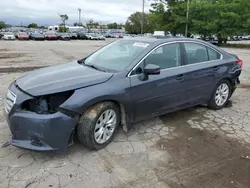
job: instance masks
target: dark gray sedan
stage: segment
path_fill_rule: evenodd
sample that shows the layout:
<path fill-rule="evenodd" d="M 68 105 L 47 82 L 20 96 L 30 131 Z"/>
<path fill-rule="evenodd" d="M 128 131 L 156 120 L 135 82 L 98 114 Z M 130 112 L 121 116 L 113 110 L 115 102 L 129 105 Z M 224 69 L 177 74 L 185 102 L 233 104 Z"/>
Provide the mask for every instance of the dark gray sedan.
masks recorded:
<path fill-rule="evenodd" d="M 18 147 L 41 151 L 48 150 L 65 151 L 72 142 L 74 135 L 88 148 L 97 150 L 103 148 L 110 143 L 117 129 L 121 124 L 125 131 L 129 130 L 134 123 L 156 116 L 201 104 L 205 104 L 210 108 L 216 110 L 224 107 L 235 90 L 238 83 L 242 68 L 242 61 L 235 55 L 230 54 L 208 43 L 199 40 L 180 38 L 157 39 L 153 38 L 136 38 L 118 40 L 104 47 L 85 58 L 78 61 L 37 70 L 14 81 L 9 87 L 4 105 L 7 121 L 12 134 L 12 140 L 5 145 L 11 144 Z"/>

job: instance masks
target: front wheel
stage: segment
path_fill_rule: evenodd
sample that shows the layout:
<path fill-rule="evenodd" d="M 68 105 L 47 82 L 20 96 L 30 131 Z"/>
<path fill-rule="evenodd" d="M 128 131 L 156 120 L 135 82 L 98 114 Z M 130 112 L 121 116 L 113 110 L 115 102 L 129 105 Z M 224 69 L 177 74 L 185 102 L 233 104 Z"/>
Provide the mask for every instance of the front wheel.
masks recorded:
<path fill-rule="evenodd" d="M 226 105 L 228 101 L 231 96 L 232 91 L 232 87 L 231 83 L 227 80 L 221 80 L 216 86 L 208 103 L 208 107 L 212 109 L 217 110 L 221 109 Z"/>
<path fill-rule="evenodd" d="M 89 108 L 81 117 L 79 123 L 77 127 L 77 134 L 78 138 L 82 144 L 83 144 L 88 148 L 92 150 L 97 150 L 101 149 L 105 147 L 111 142 L 120 123 L 120 112 L 119 107 L 115 104 L 111 102 L 103 102 L 95 105 Z"/>

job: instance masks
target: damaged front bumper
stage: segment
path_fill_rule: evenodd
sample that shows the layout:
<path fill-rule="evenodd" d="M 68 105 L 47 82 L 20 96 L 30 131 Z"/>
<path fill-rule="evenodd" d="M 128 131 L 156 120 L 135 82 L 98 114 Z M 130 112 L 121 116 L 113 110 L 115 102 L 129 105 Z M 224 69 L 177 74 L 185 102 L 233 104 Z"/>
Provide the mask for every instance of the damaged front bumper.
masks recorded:
<path fill-rule="evenodd" d="M 9 87 L 11 91 L 16 94 L 16 98 L 15 103 L 9 112 L 5 110 L 6 118 L 8 124 L 12 135 L 12 139 L 9 144 L 17 147 L 34 150 L 41 151 L 48 151 L 53 150 L 62 151 L 66 151 L 68 147 L 70 139 L 77 123 L 77 120 L 62 113 L 58 112 L 51 114 L 38 114 L 33 112 L 25 111 L 20 108 L 22 103 L 26 100 L 32 98 L 32 97 L 17 89 L 13 84 Z"/>

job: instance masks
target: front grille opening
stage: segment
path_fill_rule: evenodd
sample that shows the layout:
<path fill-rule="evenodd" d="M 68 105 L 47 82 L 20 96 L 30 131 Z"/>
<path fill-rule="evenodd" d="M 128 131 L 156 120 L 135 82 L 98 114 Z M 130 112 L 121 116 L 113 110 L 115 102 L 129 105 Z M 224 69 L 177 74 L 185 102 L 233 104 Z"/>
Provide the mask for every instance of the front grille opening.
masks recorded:
<path fill-rule="evenodd" d="M 65 92 L 54 94 L 43 96 L 37 97 L 33 99 L 25 101 L 22 105 L 21 108 L 22 110 L 34 112 L 38 114 L 52 114 L 57 112 L 60 105 L 64 103 L 74 92 L 75 91 L 67 91 L 69 92 Z"/>
<path fill-rule="evenodd" d="M 9 113 L 12 108 L 14 105 L 16 101 L 16 96 L 12 91 L 8 90 L 7 93 L 4 103 L 4 107 L 6 112 Z"/>

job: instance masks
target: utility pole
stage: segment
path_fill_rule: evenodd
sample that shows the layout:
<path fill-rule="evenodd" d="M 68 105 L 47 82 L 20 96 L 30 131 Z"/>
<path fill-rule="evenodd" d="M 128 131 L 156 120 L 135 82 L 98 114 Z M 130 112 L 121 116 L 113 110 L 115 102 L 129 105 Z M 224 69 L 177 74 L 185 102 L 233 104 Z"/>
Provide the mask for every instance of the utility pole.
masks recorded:
<path fill-rule="evenodd" d="M 79 21 L 78 25 L 82 24 L 81 23 L 81 10 L 82 9 L 78 8 L 79 14 Z"/>
<path fill-rule="evenodd" d="M 141 33 L 143 36 L 144 30 L 143 32 L 144 26 L 144 10 L 145 4 L 145 0 L 142 0 L 142 13 L 141 26 Z"/>
<path fill-rule="evenodd" d="M 187 37 L 188 33 L 188 26 L 189 12 L 189 8 L 190 0 L 187 0 L 187 7 L 186 18 L 186 22 L 185 33 L 185 37 Z"/>

